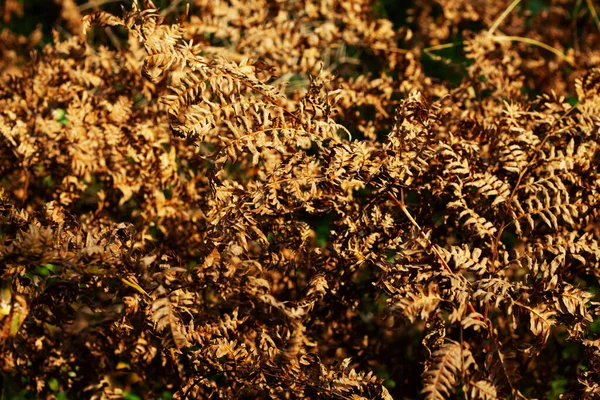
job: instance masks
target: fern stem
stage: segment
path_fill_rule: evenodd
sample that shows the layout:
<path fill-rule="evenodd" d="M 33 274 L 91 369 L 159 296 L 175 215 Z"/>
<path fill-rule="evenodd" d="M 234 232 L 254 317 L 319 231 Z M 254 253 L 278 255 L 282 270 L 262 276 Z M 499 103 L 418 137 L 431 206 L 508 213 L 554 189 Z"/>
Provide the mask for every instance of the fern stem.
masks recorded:
<path fill-rule="evenodd" d="M 599 32 L 600 30 L 600 19 L 594 6 L 591 0 L 586 0 L 586 3 L 589 9 L 593 19 L 595 23 L 598 30 Z"/>
<path fill-rule="evenodd" d="M 521 1 L 522 0 L 514 0 L 504 11 L 494 23 L 490 28 L 488 31 L 488 35 L 492 35 L 494 32 L 498 27 L 506 18 L 512 11 Z"/>
<path fill-rule="evenodd" d="M 551 52 L 561 58 L 572 66 L 575 66 L 575 63 L 565 54 L 557 49 L 542 42 L 534 39 L 524 37 L 516 36 L 494 36 L 492 40 L 497 42 L 508 41 L 521 42 L 540 47 L 546 50 Z"/>
<path fill-rule="evenodd" d="M 407 209 L 404 204 L 403 196 L 403 192 L 401 193 L 402 201 L 399 201 L 391 192 L 387 192 L 389 197 L 395 202 L 413 225 L 418 231 L 421 236 L 427 243 L 436 257 L 442 265 L 447 272 L 452 275 L 456 276 L 456 275 L 449 266 L 437 249 L 433 244 L 427 237 L 424 232 L 415 220 Z M 471 313 L 477 313 L 473 305 L 468 301 L 467 305 Z M 476 315 L 476 319 L 481 320 L 481 318 Z"/>

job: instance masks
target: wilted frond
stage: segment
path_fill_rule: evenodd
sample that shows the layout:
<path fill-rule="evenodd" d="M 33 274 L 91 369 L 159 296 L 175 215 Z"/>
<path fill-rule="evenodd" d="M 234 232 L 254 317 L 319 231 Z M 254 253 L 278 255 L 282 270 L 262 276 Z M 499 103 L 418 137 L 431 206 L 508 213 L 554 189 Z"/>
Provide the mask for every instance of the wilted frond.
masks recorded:
<path fill-rule="evenodd" d="M 463 347 L 459 344 L 454 342 L 449 342 L 444 344 L 437 350 L 433 354 L 433 359 L 432 364 L 429 368 L 423 375 L 424 389 L 420 392 L 429 400 L 442 400 L 447 398 L 453 393 L 460 378 L 465 379 L 467 376 L 463 376 L 475 363 L 473 356 L 468 348 Z"/>

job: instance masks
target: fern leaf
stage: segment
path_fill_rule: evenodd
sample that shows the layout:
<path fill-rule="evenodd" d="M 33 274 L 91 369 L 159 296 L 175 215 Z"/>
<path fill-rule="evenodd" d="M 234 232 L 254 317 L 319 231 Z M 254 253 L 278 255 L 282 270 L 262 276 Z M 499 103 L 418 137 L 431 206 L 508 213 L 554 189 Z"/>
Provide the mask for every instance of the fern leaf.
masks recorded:
<path fill-rule="evenodd" d="M 432 366 L 423 374 L 423 383 L 424 387 L 421 393 L 425 395 L 425 400 L 442 400 L 450 396 L 454 391 L 459 378 L 462 372 L 466 372 L 470 367 L 475 365 L 475 361 L 472 354 L 469 349 L 455 342 L 449 342 L 444 344 L 437 350 L 433 354 Z"/>
<path fill-rule="evenodd" d="M 393 304 L 392 308 L 398 310 L 412 322 L 414 322 L 419 318 L 422 320 L 427 320 L 430 314 L 436 310 L 439 304 L 442 299 L 437 291 L 434 287 L 429 286 L 426 288 L 420 285 L 414 290 L 407 290 L 401 295 L 397 295 L 387 301 Z"/>
<path fill-rule="evenodd" d="M 160 286 L 155 292 L 158 298 L 152 302 L 151 309 L 151 316 L 150 318 L 155 324 L 157 331 L 161 332 L 168 328 L 174 343 L 177 348 L 179 349 L 185 346 L 187 342 L 182 325 L 182 322 L 176 310 L 176 304 L 172 303 L 164 287 Z"/>
<path fill-rule="evenodd" d="M 487 380 L 481 380 L 474 382 L 469 382 L 470 392 L 470 398 L 472 399 L 491 400 L 495 400 L 499 398 L 497 389 L 495 385 L 491 382 Z"/>

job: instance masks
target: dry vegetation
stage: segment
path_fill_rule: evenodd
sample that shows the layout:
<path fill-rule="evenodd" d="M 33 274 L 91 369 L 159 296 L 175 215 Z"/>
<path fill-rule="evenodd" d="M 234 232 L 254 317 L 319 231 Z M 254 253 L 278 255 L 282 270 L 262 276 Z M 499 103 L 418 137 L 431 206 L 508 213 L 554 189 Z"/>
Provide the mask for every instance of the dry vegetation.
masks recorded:
<path fill-rule="evenodd" d="M 310 399 L 413 398 L 439 399 L 552 398 L 600 398 L 600 331 L 597 295 L 600 291 L 600 19 L 592 1 L 543 1 L 425 0 L 404 7 L 368 0 L 241 1 L 191 0 L 188 13 L 184 1 L 126 4 L 123 10 L 71 0 L 54 0 L 59 13 L 52 38 L 42 45 L 45 26 L 25 36 L 4 27 L 0 33 L 0 358 L 5 398 L 45 398 Z M 0 8 L 4 24 L 23 15 L 23 2 L 5 0 Z"/>

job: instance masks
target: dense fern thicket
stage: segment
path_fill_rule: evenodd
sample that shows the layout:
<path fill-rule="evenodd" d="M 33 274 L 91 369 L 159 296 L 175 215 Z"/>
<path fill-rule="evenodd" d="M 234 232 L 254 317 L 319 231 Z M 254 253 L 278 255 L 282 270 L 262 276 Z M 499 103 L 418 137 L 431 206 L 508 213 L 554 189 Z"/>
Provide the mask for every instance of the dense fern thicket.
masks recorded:
<path fill-rule="evenodd" d="M 34 1 L 5 0 L 0 6 L 0 282 L 0 366 L 3 398 L 182 399 L 395 399 L 600 398 L 600 25 L 599 8 L 589 0 L 428 0 L 406 3 L 368 0 L 124 1 L 122 9 L 108 1 L 54 0 L 46 14 L 35 13 Z"/>

